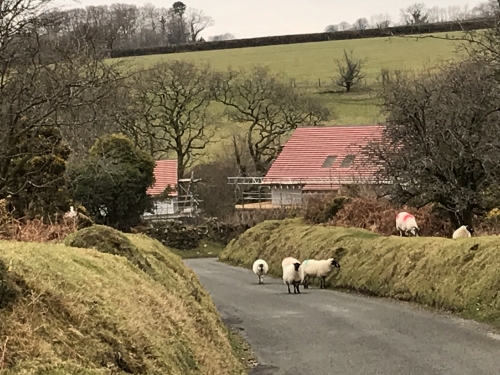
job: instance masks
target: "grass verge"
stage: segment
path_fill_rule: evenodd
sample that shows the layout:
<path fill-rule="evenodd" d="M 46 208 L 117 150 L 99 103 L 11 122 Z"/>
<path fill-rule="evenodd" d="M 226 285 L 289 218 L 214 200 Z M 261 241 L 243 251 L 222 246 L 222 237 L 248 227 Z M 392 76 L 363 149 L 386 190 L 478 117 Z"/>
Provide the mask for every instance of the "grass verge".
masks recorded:
<path fill-rule="evenodd" d="M 69 245 L 14 242 L 0 241 L 0 374 L 159 374 L 246 374 L 247 370 L 234 347 L 232 336 L 222 321 L 210 296 L 202 287 L 193 271 L 186 267 L 179 256 L 175 255 L 158 242 L 144 235 L 125 235 L 106 227 L 96 226 L 74 233 L 66 241 Z M 84 248 L 92 246 L 97 249 Z"/>
<path fill-rule="evenodd" d="M 250 268 L 256 259 L 263 258 L 268 262 L 270 275 L 281 276 L 281 260 L 288 255 L 302 260 L 310 258 L 321 259 L 333 257 L 341 262 L 341 270 L 332 272 L 327 281 L 331 287 L 347 289 L 375 296 L 386 297 L 418 303 L 458 314 L 463 317 L 500 326 L 500 249 L 497 236 L 475 237 L 457 240 L 433 237 L 403 238 L 396 236 L 383 236 L 361 229 L 307 225 L 300 218 L 278 221 L 267 221 L 250 229 L 228 245 L 219 256 L 221 261 Z"/>
<path fill-rule="evenodd" d="M 214 258 L 218 257 L 220 253 L 223 249 L 225 245 L 211 241 L 206 241 L 202 240 L 197 248 L 190 250 L 170 249 L 172 252 L 184 259 L 197 258 Z"/>

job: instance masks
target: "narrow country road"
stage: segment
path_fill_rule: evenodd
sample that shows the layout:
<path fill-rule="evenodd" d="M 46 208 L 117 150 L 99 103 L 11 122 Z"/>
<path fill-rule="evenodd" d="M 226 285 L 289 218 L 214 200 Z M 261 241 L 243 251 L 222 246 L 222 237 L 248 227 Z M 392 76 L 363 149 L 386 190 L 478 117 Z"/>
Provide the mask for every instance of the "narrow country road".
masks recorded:
<path fill-rule="evenodd" d="M 298 295 L 289 295 L 281 279 L 266 277 L 264 285 L 258 285 L 258 278 L 249 270 L 225 265 L 214 259 L 194 259 L 185 261 L 188 267 L 192 268 L 211 295 L 225 321 L 243 329 L 242 333 L 252 346 L 261 365 L 250 373 L 257 375 L 293 375 L 297 374 L 328 375 L 495 375 L 500 375 L 500 336 L 482 325 L 441 314 L 437 314 L 403 303 L 320 289 L 313 287 Z"/>

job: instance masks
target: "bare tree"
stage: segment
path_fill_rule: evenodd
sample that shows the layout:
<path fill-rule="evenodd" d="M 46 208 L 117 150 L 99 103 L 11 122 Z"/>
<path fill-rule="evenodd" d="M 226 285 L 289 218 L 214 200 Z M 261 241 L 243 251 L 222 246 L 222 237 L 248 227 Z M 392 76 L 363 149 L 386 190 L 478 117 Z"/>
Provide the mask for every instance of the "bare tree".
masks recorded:
<path fill-rule="evenodd" d="M 140 122 L 128 131 L 133 131 L 132 138 L 143 140 L 147 146 L 147 150 L 152 156 L 167 155 L 175 152 L 178 162 L 178 171 L 179 179 L 183 177 L 187 168 L 191 167 L 198 157 L 204 154 L 204 150 L 210 142 L 215 141 L 214 132 L 210 127 L 212 123 L 212 117 L 208 108 L 212 100 L 210 87 L 211 77 L 211 71 L 208 65 L 198 66 L 192 63 L 174 60 L 167 62 L 158 63 L 149 70 L 141 72 L 135 76 L 134 83 L 136 90 L 135 99 Z"/>
<path fill-rule="evenodd" d="M 343 31 L 351 29 L 353 27 L 347 22 L 343 21 L 338 25 L 339 31 Z"/>
<path fill-rule="evenodd" d="M 102 109 L 102 103 L 108 104 L 109 97 L 114 93 L 121 78 L 121 71 L 115 64 L 103 61 L 101 53 L 83 39 L 79 41 L 80 48 L 76 48 L 71 44 L 64 44 L 45 33 L 51 26 L 52 19 L 49 14 L 41 15 L 45 2 L 26 0 L 9 1 L 1 3 L 0 41 L 0 118 L 0 196 L 10 195 L 15 199 L 23 196 L 22 200 L 29 204 L 32 199 L 61 181 L 50 179 L 49 168 L 55 167 L 52 162 L 57 161 L 52 150 L 60 143 L 59 133 L 67 134 L 71 126 L 91 131 Z M 77 142 L 80 139 L 66 140 Z"/>
<path fill-rule="evenodd" d="M 365 18 L 358 18 L 354 23 L 352 27 L 355 30 L 364 30 L 368 28 L 369 27 L 369 23 L 367 19 Z"/>
<path fill-rule="evenodd" d="M 470 10 L 467 4 L 463 6 L 456 5 L 454 6 L 449 6 L 446 11 L 448 16 L 447 19 L 449 21 L 462 21 L 467 20 L 473 17 L 473 14 L 471 8 Z"/>
<path fill-rule="evenodd" d="M 498 14 L 498 12 L 500 8 L 500 3 L 496 0 L 489 0 L 480 3 L 475 7 L 472 9 L 471 13 L 475 16 L 482 18 L 489 18 L 493 17 Z"/>
<path fill-rule="evenodd" d="M 401 10 L 401 14 L 402 22 L 407 25 L 420 24 L 427 23 L 428 21 L 427 9 L 424 3 L 414 3 L 406 8 Z"/>
<path fill-rule="evenodd" d="M 338 32 L 339 30 L 339 29 L 338 25 L 329 25 L 325 27 L 324 31 L 328 33 L 334 32 Z"/>
<path fill-rule="evenodd" d="M 360 59 L 354 59 L 352 55 L 353 55 L 352 49 L 349 54 L 344 49 L 344 55 L 342 60 L 335 60 L 338 68 L 339 76 L 335 81 L 337 85 L 345 88 L 346 92 L 350 92 L 353 86 L 357 84 L 364 79 L 364 75 L 362 71 L 365 61 Z"/>
<path fill-rule="evenodd" d="M 230 69 L 224 73 L 219 73 L 215 76 L 214 89 L 215 100 L 226 106 L 226 114 L 231 121 L 248 125 L 246 132 L 246 143 L 257 173 L 264 175 L 272 162 L 278 154 L 283 137 L 299 126 L 306 125 L 317 125 L 328 119 L 330 111 L 313 100 L 299 93 L 290 85 L 284 83 L 281 75 L 271 73 L 268 68 L 256 66 L 248 73 Z"/>
<path fill-rule="evenodd" d="M 209 37 L 209 41 L 218 41 L 231 40 L 235 39 L 235 36 L 233 34 L 229 33 L 224 33 L 226 34 L 222 34 L 214 36 Z"/>
<path fill-rule="evenodd" d="M 187 12 L 186 19 L 186 23 L 189 30 L 190 36 L 190 41 L 193 42 L 199 41 L 199 34 L 209 27 L 214 26 L 214 21 L 212 17 L 208 16 L 201 10 L 190 8 Z"/>
<path fill-rule="evenodd" d="M 371 17 L 371 24 L 373 28 L 383 29 L 389 27 L 392 21 L 391 17 L 388 13 L 384 14 L 380 13 L 382 14 L 378 14 Z"/>
<path fill-rule="evenodd" d="M 401 74 L 382 89 L 382 108 L 387 117 L 383 140 L 379 143 L 372 143 L 367 149 L 367 154 L 371 159 L 380 161 L 381 165 L 379 176 L 381 180 L 390 181 L 386 191 L 396 202 L 420 206 L 435 202 L 448 211 L 451 220 L 455 227 L 471 223 L 474 212 L 490 209 L 488 200 L 492 199 L 492 192 L 497 191 L 500 179 L 500 87 L 496 80 L 496 71 L 490 67 L 488 62 L 467 60 L 444 68 L 438 75 L 427 72 L 417 77 Z"/>

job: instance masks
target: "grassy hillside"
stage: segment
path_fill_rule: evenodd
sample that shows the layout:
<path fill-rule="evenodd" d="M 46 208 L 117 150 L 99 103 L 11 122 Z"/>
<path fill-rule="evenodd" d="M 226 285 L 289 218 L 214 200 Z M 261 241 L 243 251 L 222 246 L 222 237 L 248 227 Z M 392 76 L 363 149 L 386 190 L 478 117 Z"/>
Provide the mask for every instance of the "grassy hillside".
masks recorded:
<path fill-rule="evenodd" d="M 210 62 L 215 69 L 224 69 L 229 66 L 247 68 L 255 64 L 267 65 L 275 71 L 284 73 L 289 77 L 295 79 L 296 86 L 314 95 L 317 100 L 324 103 L 335 112 L 336 116 L 330 124 L 373 124 L 382 121 L 377 104 L 377 79 L 382 69 L 401 69 L 418 70 L 426 66 L 431 66 L 440 60 L 459 59 L 461 55 L 456 53 L 456 48 L 461 42 L 431 38 L 427 35 L 419 39 L 415 37 L 396 37 L 348 40 L 246 48 L 133 57 L 122 59 L 134 67 L 148 67 L 158 62 L 176 59 L 199 62 Z M 349 94 L 342 93 L 337 86 L 332 85 L 331 78 L 336 76 L 338 70 L 334 59 L 341 59 L 344 50 L 353 50 L 355 58 L 367 58 L 364 71 L 366 75 L 365 85 Z M 238 131 L 243 127 L 230 124 L 221 119 L 217 124 L 218 134 L 224 137 L 230 135 L 234 130 Z M 213 155 L 223 150 L 224 142 L 209 146 L 209 153 Z M 444 37 L 458 37 L 461 32 L 434 35 Z"/>
<path fill-rule="evenodd" d="M 332 287 L 348 289 L 373 295 L 415 302 L 460 314 L 465 317 L 500 325 L 500 249 L 497 236 L 474 237 L 458 240 L 431 237 L 403 238 L 396 236 L 383 236 L 361 229 L 306 225 L 299 218 L 281 221 L 267 221 L 252 228 L 230 243 L 220 255 L 220 260 L 250 268 L 256 259 L 263 258 L 269 263 L 271 275 L 281 276 L 281 260 L 287 256 L 293 256 L 300 260 L 311 258 L 317 259 L 336 258 L 341 264 L 340 270 L 333 270 L 327 281 Z"/>
<path fill-rule="evenodd" d="M 228 333 L 208 293 L 204 291 L 194 273 L 183 264 L 180 258 L 169 251 L 158 242 L 142 235 L 123 235 L 107 228 L 92 227 L 70 237 L 66 242 L 73 246 L 95 246 L 101 250 L 71 247 L 60 244 L 42 244 L 0 241 L 0 374 L 102 374 L 121 373 L 144 374 L 242 374 L 247 373 L 232 348 Z"/>

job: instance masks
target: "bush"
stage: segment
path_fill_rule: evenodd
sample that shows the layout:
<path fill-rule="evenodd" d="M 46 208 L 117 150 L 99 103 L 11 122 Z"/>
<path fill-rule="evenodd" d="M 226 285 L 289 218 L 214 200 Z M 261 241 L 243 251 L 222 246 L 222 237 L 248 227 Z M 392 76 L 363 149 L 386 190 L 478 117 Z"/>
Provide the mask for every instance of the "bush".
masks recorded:
<path fill-rule="evenodd" d="M 310 223 L 317 224 L 326 223 L 333 219 L 338 212 L 346 203 L 350 202 L 350 198 L 336 195 L 336 193 L 330 193 L 325 195 L 319 194 L 311 196 L 307 198 L 304 210 L 304 219 Z"/>
<path fill-rule="evenodd" d="M 88 156 L 82 163 L 74 165 L 68 174 L 72 193 L 74 200 L 82 203 L 97 224 L 104 224 L 120 230 L 128 232 L 130 228 L 138 224 L 143 213 L 151 209 L 153 205 L 151 197 L 147 195 L 146 191 L 154 182 L 153 172 L 155 165 L 153 158 L 133 145 L 132 141 L 122 134 L 113 134 L 100 137 L 90 150 Z"/>
<path fill-rule="evenodd" d="M 53 219 L 54 215 L 69 208 L 69 196 L 67 191 L 64 177 L 66 172 L 66 163 L 70 154 L 70 149 L 62 137 L 60 130 L 54 126 L 44 126 L 35 129 L 25 135 L 16 146 L 16 153 L 24 157 L 13 157 L 8 164 L 8 175 L 0 184 L 0 193 L 8 191 L 14 192 L 9 199 L 10 211 L 15 218 L 31 219 L 38 218 L 45 220 Z"/>

